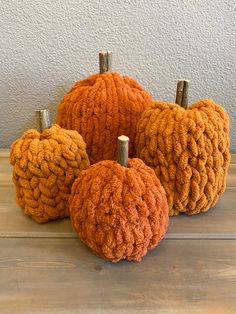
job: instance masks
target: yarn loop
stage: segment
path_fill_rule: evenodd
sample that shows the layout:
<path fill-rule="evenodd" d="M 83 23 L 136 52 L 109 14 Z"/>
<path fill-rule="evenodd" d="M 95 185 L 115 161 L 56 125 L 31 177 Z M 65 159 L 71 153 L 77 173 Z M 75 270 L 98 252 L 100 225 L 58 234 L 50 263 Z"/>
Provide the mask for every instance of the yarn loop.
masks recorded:
<path fill-rule="evenodd" d="M 225 189 L 227 172 L 230 160 L 229 145 L 229 120 L 227 115 L 223 108 L 215 103 L 210 99 L 203 99 L 192 105 L 186 110 L 175 104 L 157 101 L 153 104 L 152 108 L 145 111 L 142 116 L 137 126 L 136 147 L 138 157 L 144 160 L 146 164 L 154 169 L 157 176 L 164 187 L 167 194 L 170 215 L 177 215 L 181 212 L 185 212 L 190 215 L 206 211 L 217 202 L 219 196 Z"/>
<path fill-rule="evenodd" d="M 81 172 L 72 187 L 72 192 L 69 199 L 70 207 L 70 215 L 73 227 L 83 241 L 98 255 L 113 262 L 123 259 L 138 261 L 146 254 L 148 250 L 154 248 L 163 237 L 168 226 L 168 206 L 164 190 L 155 174 L 153 170 L 145 165 L 139 158 L 129 159 L 128 168 L 124 167 L 114 161 L 102 161 Z"/>
<path fill-rule="evenodd" d="M 143 111 L 151 106 L 151 96 L 133 79 L 127 76 L 122 76 L 115 72 L 106 72 L 102 74 L 96 74 L 89 77 L 76 83 L 71 90 L 63 99 L 58 108 L 56 122 L 62 127 L 68 129 L 75 129 L 82 135 L 86 143 L 87 151 L 89 157 L 92 164 L 101 160 L 114 160 L 117 156 L 117 137 L 124 134 L 130 138 L 130 145 L 129 149 L 131 158 L 135 154 L 134 145 L 136 130 L 136 125 Z"/>
<path fill-rule="evenodd" d="M 81 170 L 89 167 L 89 161 L 86 152 L 86 147 L 82 137 L 75 131 L 64 130 L 57 125 L 53 125 L 50 129 L 46 129 L 41 133 L 32 129 L 25 132 L 22 137 L 16 140 L 11 147 L 10 162 L 13 166 L 13 180 L 16 187 L 16 201 L 21 206 L 25 213 L 41 224 L 42 223 L 59 218 L 67 217 L 69 215 L 68 206 L 68 199 L 73 182 Z"/>

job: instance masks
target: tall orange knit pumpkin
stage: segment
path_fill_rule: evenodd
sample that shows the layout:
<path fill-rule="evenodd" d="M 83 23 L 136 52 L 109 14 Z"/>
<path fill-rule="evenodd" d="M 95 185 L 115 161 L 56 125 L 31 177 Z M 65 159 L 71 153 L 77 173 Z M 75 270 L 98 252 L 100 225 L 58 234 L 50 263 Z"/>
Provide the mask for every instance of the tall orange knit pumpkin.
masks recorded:
<path fill-rule="evenodd" d="M 100 74 L 96 74 L 77 82 L 66 96 L 64 97 L 59 105 L 56 119 L 56 123 L 62 127 L 68 129 L 75 129 L 82 135 L 86 143 L 87 151 L 89 157 L 92 164 L 101 160 L 109 159 L 113 160 L 116 158 L 117 150 L 116 140 L 118 135 L 125 134 L 130 137 L 130 156 L 133 157 L 135 152 L 134 145 L 136 130 L 136 125 L 143 111 L 151 105 L 151 97 L 133 78 L 126 76 L 122 76 L 118 73 L 114 72 L 110 72 L 111 68 L 111 54 L 109 53 L 100 53 Z"/>
<path fill-rule="evenodd" d="M 48 221 L 69 216 L 68 205 L 68 199 L 71 191 L 71 187 L 75 179 L 81 171 L 89 166 L 89 161 L 86 152 L 86 147 L 82 137 L 75 131 L 65 130 L 54 124 L 51 128 L 47 128 L 41 133 L 33 129 L 27 131 L 11 145 L 10 162 L 13 166 L 13 178 L 16 188 L 16 201 L 22 208 L 25 214 L 30 216 L 39 223 L 44 223 Z"/>
<path fill-rule="evenodd" d="M 185 212 L 190 215 L 205 211 L 215 204 L 220 194 L 225 190 L 226 178 L 230 158 L 229 147 L 229 120 L 227 115 L 223 108 L 215 103 L 210 99 L 204 99 L 197 102 L 186 109 L 181 107 L 177 104 L 158 101 L 154 102 L 152 108 L 145 111 L 142 116 L 138 124 L 137 130 L 136 143 L 137 155 L 149 166 L 153 168 L 165 189 L 167 194 L 170 215 L 177 215 L 181 212 Z M 178 85 L 176 102 L 181 103 L 186 106 L 186 100 L 187 82 L 180 81 Z"/>
<path fill-rule="evenodd" d="M 79 174 L 72 187 L 72 192 L 69 199 L 70 207 L 70 215 L 73 227 L 78 234 L 81 240 L 85 242 L 96 254 L 112 262 L 116 262 L 122 259 L 126 259 L 132 261 L 140 261 L 147 251 L 155 247 L 164 236 L 168 226 L 168 206 L 164 190 L 155 174 L 153 170 L 145 165 L 142 160 L 136 158 L 128 160 L 127 145 L 123 150 L 124 155 L 120 155 L 119 162 L 108 160 L 99 162 L 93 165 Z M 123 136 L 120 137 L 121 147 L 127 143 L 127 138 Z"/>

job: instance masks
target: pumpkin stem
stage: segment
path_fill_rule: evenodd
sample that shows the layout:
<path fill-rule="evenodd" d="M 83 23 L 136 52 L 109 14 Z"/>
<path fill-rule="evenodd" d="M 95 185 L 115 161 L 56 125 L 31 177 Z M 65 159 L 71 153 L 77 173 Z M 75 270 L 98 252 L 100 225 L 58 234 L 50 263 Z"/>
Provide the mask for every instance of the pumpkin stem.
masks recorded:
<path fill-rule="evenodd" d="M 187 80 L 179 80 L 177 84 L 176 99 L 176 103 L 185 109 L 187 108 L 188 104 L 188 87 L 189 81 Z"/>
<path fill-rule="evenodd" d="M 51 124 L 49 114 L 49 110 L 45 109 L 41 110 L 37 110 L 35 111 L 39 114 L 40 128 L 40 132 L 44 132 L 42 131 L 48 128 L 50 128 Z"/>
<path fill-rule="evenodd" d="M 127 167 L 128 165 L 128 155 L 129 141 L 129 137 L 122 135 L 118 137 L 118 163 L 122 166 Z"/>
<path fill-rule="evenodd" d="M 100 74 L 104 73 L 105 72 L 110 72 L 112 69 L 112 52 L 110 51 L 104 52 L 106 51 L 103 51 L 99 52 L 99 62 Z"/>

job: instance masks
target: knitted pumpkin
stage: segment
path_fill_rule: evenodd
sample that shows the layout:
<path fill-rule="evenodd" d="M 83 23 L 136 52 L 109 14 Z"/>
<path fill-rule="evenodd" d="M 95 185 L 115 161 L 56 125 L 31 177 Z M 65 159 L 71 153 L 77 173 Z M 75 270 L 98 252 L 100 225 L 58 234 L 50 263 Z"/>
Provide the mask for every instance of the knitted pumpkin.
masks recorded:
<path fill-rule="evenodd" d="M 206 211 L 215 204 L 219 196 L 225 189 L 227 171 L 229 164 L 230 157 L 229 148 L 229 119 L 222 107 L 216 104 L 210 99 L 204 99 L 196 102 L 187 109 L 182 108 L 177 104 L 160 101 L 154 102 L 152 108 L 145 111 L 142 116 L 138 124 L 137 130 L 136 143 L 137 154 L 146 164 L 154 169 L 157 176 L 164 187 L 167 194 L 170 215 L 177 215 L 181 212 L 185 212 L 190 215 Z M 182 101 L 186 104 L 186 94 Z M 178 88 L 177 95 L 177 101 L 180 92 Z"/>
<path fill-rule="evenodd" d="M 127 134 L 130 139 L 130 156 L 134 157 L 134 145 L 136 130 L 136 125 L 143 111 L 151 105 L 151 97 L 133 78 L 126 76 L 122 76 L 118 73 L 110 71 L 111 53 L 100 53 L 100 74 L 96 74 L 77 82 L 66 96 L 64 97 L 59 105 L 56 119 L 56 123 L 62 127 L 68 129 L 75 129 L 82 135 L 86 143 L 87 151 L 89 157 L 92 164 L 99 161 L 108 159 L 112 160 L 116 159 L 117 149 L 116 141 L 118 136 L 122 134 Z"/>
<path fill-rule="evenodd" d="M 68 198 L 71 191 L 72 184 L 81 170 L 89 166 L 89 162 L 85 148 L 85 144 L 81 136 L 75 131 L 65 130 L 54 124 L 51 128 L 45 130 L 41 133 L 33 129 L 26 131 L 21 138 L 17 139 L 11 146 L 10 158 L 10 162 L 13 166 L 13 180 L 16 187 L 16 200 L 26 214 L 30 216 L 39 223 L 44 223 L 50 220 L 69 216 L 68 205 Z"/>
<path fill-rule="evenodd" d="M 80 239 L 84 242 L 99 256 L 109 261 L 116 262 L 122 259 L 126 259 L 130 261 L 140 261 L 147 251 L 155 247 L 165 234 L 168 224 L 168 207 L 165 193 L 153 170 L 145 165 L 142 160 L 136 158 L 129 159 L 127 168 L 114 161 L 102 161 L 81 172 L 72 187 L 72 192 L 69 199 L 70 207 L 70 213 L 72 224 Z"/>

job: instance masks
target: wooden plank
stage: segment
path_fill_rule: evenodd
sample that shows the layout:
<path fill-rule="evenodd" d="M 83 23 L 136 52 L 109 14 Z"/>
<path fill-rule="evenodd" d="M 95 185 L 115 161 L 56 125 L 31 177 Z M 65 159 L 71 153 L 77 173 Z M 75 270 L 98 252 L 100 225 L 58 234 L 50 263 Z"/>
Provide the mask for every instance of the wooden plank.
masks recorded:
<path fill-rule="evenodd" d="M 1 175 L 6 173 L 10 174 L 12 171 L 12 167 L 9 162 L 10 154 L 10 149 L 0 149 L 0 178 L 3 176 Z"/>
<path fill-rule="evenodd" d="M 39 224 L 31 219 L 29 216 L 26 216 L 17 204 L 9 204 L 1 205 L 0 203 L 0 211 L 1 215 L 0 224 L 0 238 L 8 238 L 6 237 L 15 238 L 77 238 L 77 236 L 74 232 L 70 223 L 70 219 L 61 219 L 44 224 Z"/>
<path fill-rule="evenodd" d="M 236 164 L 232 164 L 234 163 L 230 164 L 228 173 L 226 181 L 227 185 L 227 187 L 236 187 Z"/>
<path fill-rule="evenodd" d="M 221 197 L 216 206 L 207 212 L 192 216 L 188 216 L 184 214 L 170 218 L 170 225 L 166 237 L 169 239 L 179 239 L 212 238 L 219 239 L 223 238 L 228 239 L 236 239 L 236 210 L 234 210 L 235 204 L 236 188 L 229 188 Z M 0 211 L 1 215 L 0 224 L 0 237 L 23 237 L 70 238 L 75 238 L 77 237 L 72 228 L 69 219 L 59 220 L 42 225 L 35 222 L 30 218 L 24 215 L 22 211 L 18 205 L 14 203 L 15 192 L 13 187 L 0 187 Z M 4 197 L 5 202 L 2 201 Z"/>
<path fill-rule="evenodd" d="M 236 164 L 236 153 L 231 153 L 231 164 Z"/>
<path fill-rule="evenodd" d="M 13 184 L 14 183 L 8 184 L 6 184 L 0 183 L 0 204 L 15 204 L 16 193 L 15 188 Z"/>
<path fill-rule="evenodd" d="M 12 185 L 12 167 L 9 163 L 9 149 L 0 149 L 0 185 Z M 236 187 L 236 154 L 231 154 L 231 163 L 229 168 L 229 172 L 227 178 L 227 186 L 230 187 Z"/>
<path fill-rule="evenodd" d="M 0 184 L 0 204 L 15 204 L 15 186 L 14 188 L 13 184 L 9 185 L 6 185 Z"/>
<path fill-rule="evenodd" d="M 10 148 L 0 148 L 0 158 L 4 157 L 8 158 L 10 153 Z"/>
<path fill-rule="evenodd" d="M 0 177 L 2 181 L 2 175 L 11 175 L 12 173 L 12 167 L 9 162 L 9 159 L 7 157 L 1 158 L 0 156 Z"/>
<path fill-rule="evenodd" d="M 76 236 L 71 228 L 69 220 L 61 220 L 44 225 L 39 225 L 24 215 L 20 209 L 15 203 L 15 189 L 11 180 L 11 169 L 5 156 L 1 161 L 2 162 L 7 161 L 3 167 L 5 169 L 9 166 L 10 171 L 6 171 L 9 173 L 1 173 L 0 178 L 0 211 L 1 215 L 0 224 L 0 237 L 28 237 L 75 238 Z M 236 215 L 236 211 L 232 210 L 234 207 L 235 190 L 233 188 L 229 188 L 221 197 L 216 206 L 206 213 L 190 217 L 185 215 L 170 218 L 170 225 L 167 238 L 172 239 L 189 238 L 187 239 L 202 238 L 212 238 L 219 239 L 223 238 L 232 239 L 236 238 L 236 226 L 235 221 Z M 230 173 L 228 177 L 231 177 L 231 181 L 236 185 L 236 164 L 232 164 Z"/>
<path fill-rule="evenodd" d="M 184 233 L 190 238 L 193 238 L 197 236 L 205 238 L 208 233 L 209 236 L 215 234 L 228 236 L 236 239 L 236 210 L 234 210 L 235 206 L 236 196 L 236 188 L 228 188 L 222 195 L 219 199 L 217 204 L 207 212 L 192 216 L 187 216 L 185 213 L 175 217 L 171 217 L 170 221 L 169 232 L 175 235 L 177 234 Z"/>
<path fill-rule="evenodd" d="M 1 239 L 0 280 L 0 313 L 7 313 L 125 313 L 225 313 L 236 313 L 236 241 L 188 240 L 165 240 L 139 263 L 129 262 L 124 261 L 116 264 L 104 261 L 92 254 L 90 250 L 78 240 L 69 239 L 20 239 Z"/>

